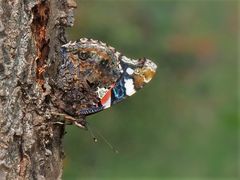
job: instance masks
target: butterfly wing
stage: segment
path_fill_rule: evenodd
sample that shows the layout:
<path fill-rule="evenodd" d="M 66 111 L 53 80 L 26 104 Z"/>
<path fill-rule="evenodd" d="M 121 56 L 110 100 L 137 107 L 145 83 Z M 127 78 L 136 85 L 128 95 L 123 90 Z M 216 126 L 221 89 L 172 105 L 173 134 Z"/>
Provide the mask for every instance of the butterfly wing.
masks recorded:
<path fill-rule="evenodd" d="M 84 116 L 96 113 L 110 107 L 115 104 L 132 95 L 150 81 L 154 75 L 157 67 L 153 62 L 145 58 L 137 60 L 131 59 L 124 56 L 113 48 L 99 41 L 90 39 L 83 38 L 76 42 L 70 42 L 62 46 L 61 52 L 62 54 L 62 61 L 58 71 L 58 76 L 55 83 L 58 88 L 56 95 L 58 100 L 54 104 L 67 113 L 73 116 Z"/>
<path fill-rule="evenodd" d="M 142 60 L 139 60 L 138 64 L 129 64 L 120 59 L 120 62 L 122 71 L 121 76 L 116 82 L 116 83 L 111 85 L 107 90 L 103 88 L 103 89 L 99 88 L 96 94 L 97 94 L 99 98 L 99 102 L 92 107 L 87 109 L 80 110 L 80 114 L 89 115 L 103 110 L 106 109 L 119 102 L 134 94 L 140 89 L 147 83 L 151 80 L 154 75 L 156 71 L 157 66 L 151 61 L 146 59 Z M 102 96 L 100 95 L 103 94 Z"/>

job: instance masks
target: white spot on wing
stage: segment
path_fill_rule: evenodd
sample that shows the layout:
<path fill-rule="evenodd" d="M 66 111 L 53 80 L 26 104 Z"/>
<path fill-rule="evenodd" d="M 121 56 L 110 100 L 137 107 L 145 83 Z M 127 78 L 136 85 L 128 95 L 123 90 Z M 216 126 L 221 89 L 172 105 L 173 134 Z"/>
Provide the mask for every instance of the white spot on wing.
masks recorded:
<path fill-rule="evenodd" d="M 89 39 L 93 42 L 91 43 L 98 43 L 98 41 L 93 39 Z"/>
<path fill-rule="evenodd" d="M 120 52 L 115 52 L 115 54 L 117 58 L 118 59 L 121 54 Z"/>
<path fill-rule="evenodd" d="M 125 83 L 125 85 L 124 85 L 126 89 L 126 95 L 130 96 L 134 94 L 136 91 L 134 87 L 133 80 L 134 79 L 124 79 Z"/>
<path fill-rule="evenodd" d="M 108 91 L 109 90 L 105 88 L 101 88 L 97 87 L 97 89 L 96 93 L 97 93 L 99 98 L 102 99 Z"/>
<path fill-rule="evenodd" d="M 88 39 L 86 38 L 81 38 L 80 41 L 84 43 L 88 41 Z"/>
<path fill-rule="evenodd" d="M 72 43 L 70 40 L 69 42 L 61 46 L 63 47 L 67 47 L 71 45 Z"/>
<path fill-rule="evenodd" d="M 123 70 L 121 64 L 119 62 L 118 67 L 121 73 L 123 73 Z"/>
<path fill-rule="evenodd" d="M 138 60 L 127 58 L 126 56 L 122 56 L 122 59 L 121 60 L 126 63 L 127 63 L 127 64 L 138 65 L 139 61 L 138 63 Z"/>
<path fill-rule="evenodd" d="M 134 72 L 134 70 L 130 68 L 127 68 L 126 71 L 129 75 L 132 75 Z"/>
<path fill-rule="evenodd" d="M 100 41 L 100 43 L 102 46 L 106 46 L 106 43 Z"/>

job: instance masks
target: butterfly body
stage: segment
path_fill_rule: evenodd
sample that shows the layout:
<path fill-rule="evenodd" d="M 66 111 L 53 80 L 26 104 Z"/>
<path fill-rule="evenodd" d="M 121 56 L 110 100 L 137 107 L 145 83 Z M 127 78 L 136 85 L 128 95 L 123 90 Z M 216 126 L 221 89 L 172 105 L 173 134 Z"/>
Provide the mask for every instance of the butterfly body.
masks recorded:
<path fill-rule="evenodd" d="M 69 42 L 61 47 L 62 61 L 58 68 L 58 76 L 55 80 L 56 89 L 55 94 L 56 97 L 54 103 L 56 106 L 66 113 L 74 117 L 84 117 L 110 107 L 120 101 L 133 94 L 151 80 L 155 73 L 157 66 L 151 61 L 144 58 L 137 60 L 128 58 L 115 50 L 115 48 L 108 46 L 105 43 L 95 40 L 83 38 L 76 42 Z"/>

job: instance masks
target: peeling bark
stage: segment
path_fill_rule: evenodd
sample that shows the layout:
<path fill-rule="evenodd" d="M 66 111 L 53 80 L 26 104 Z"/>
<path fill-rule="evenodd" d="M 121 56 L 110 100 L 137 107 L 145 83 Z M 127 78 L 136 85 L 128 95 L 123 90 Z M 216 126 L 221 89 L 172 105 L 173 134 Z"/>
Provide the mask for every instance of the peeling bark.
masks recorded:
<path fill-rule="evenodd" d="M 61 45 L 66 42 L 64 31 L 64 27 L 73 25 L 73 10 L 76 6 L 75 0 L 0 0 L 0 179 L 61 179 L 62 171 L 62 161 L 64 157 L 62 144 L 62 140 L 64 132 L 64 125 L 60 125 L 53 122 L 58 120 L 51 116 L 52 106 L 49 99 L 51 94 L 51 87 L 50 80 L 56 76 L 56 67 L 58 66 L 60 57 L 59 50 Z"/>

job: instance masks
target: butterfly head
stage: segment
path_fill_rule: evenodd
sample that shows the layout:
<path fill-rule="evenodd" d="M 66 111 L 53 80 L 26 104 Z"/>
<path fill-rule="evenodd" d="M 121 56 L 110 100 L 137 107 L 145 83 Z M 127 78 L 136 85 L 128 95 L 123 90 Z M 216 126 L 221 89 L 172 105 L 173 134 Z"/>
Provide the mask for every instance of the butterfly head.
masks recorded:
<path fill-rule="evenodd" d="M 157 66 L 155 63 L 148 59 L 144 58 L 142 58 L 138 60 L 130 59 L 124 56 L 123 55 L 121 62 L 122 60 L 122 65 L 125 69 L 125 76 L 133 80 L 134 87 L 136 90 L 140 89 L 146 84 L 151 81 L 151 80 L 154 76 L 156 72 Z"/>

